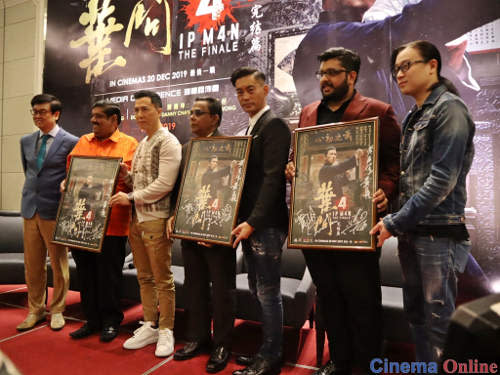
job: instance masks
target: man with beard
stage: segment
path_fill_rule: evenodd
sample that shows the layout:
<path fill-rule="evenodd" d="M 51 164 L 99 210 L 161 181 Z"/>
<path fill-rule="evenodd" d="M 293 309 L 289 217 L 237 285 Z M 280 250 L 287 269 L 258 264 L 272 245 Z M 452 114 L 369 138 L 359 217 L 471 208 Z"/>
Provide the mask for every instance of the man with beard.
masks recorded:
<path fill-rule="evenodd" d="M 304 250 L 306 262 L 318 291 L 319 301 L 323 310 L 331 360 L 314 374 L 319 375 L 336 374 L 345 375 L 350 374 L 354 360 L 358 358 L 362 369 L 369 373 L 369 363 L 372 358 L 380 357 L 382 340 L 382 313 L 379 263 L 380 247 L 376 252 L 362 253 L 344 251 Z M 399 151 L 400 129 L 391 106 L 377 100 L 363 96 L 354 89 L 360 67 L 360 57 L 353 51 L 339 47 L 328 49 L 318 56 L 320 68 L 317 74 L 320 84 L 323 100 L 312 103 L 304 108 L 300 116 L 299 128 L 342 121 L 351 121 L 378 116 L 380 123 L 380 133 L 378 189 L 372 197 L 379 213 L 387 210 L 388 202 L 396 192 L 399 172 Z M 292 161 L 288 163 L 285 173 L 290 180 L 295 174 L 295 167 Z"/>

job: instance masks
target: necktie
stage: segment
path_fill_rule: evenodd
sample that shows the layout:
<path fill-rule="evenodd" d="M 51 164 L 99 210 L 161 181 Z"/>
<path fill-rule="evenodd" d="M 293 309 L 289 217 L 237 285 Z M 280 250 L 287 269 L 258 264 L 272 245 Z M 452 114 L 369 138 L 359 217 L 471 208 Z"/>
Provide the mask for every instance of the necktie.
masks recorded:
<path fill-rule="evenodd" d="M 40 170 L 43 164 L 46 152 L 47 141 L 50 136 L 51 135 L 43 135 L 42 138 L 41 144 L 38 152 L 37 159 L 37 164 L 38 170 Z"/>

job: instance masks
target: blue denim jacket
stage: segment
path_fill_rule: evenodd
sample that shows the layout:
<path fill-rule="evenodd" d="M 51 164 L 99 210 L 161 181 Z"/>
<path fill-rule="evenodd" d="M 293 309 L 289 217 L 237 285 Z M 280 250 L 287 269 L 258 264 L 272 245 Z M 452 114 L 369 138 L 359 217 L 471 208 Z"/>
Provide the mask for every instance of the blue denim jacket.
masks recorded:
<path fill-rule="evenodd" d="M 464 211 L 466 200 L 466 176 L 470 169 L 474 153 L 473 139 L 475 126 L 464 103 L 460 98 L 446 90 L 445 85 L 438 85 L 432 92 L 420 108 L 414 107 L 406 117 L 403 123 L 403 137 L 400 145 L 401 161 L 400 192 L 400 210 L 383 218 L 386 228 L 393 234 L 398 235 L 414 230 L 417 225 L 440 225 L 465 223 Z"/>

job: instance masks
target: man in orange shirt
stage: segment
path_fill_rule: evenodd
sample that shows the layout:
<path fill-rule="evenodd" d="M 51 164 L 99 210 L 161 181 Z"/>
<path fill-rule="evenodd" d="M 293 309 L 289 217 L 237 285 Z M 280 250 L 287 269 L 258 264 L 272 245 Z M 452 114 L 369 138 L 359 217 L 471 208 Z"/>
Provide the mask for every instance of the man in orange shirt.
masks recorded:
<path fill-rule="evenodd" d="M 129 231 L 130 213 L 130 207 L 124 206 L 114 206 L 111 210 L 108 226 L 100 254 L 83 250 L 71 249 L 76 264 L 80 290 L 81 302 L 87 321 L 83 326 L 69 335 L 74 339 L 81 339 L 101 330 L 100 341 L 107 342 L 112 340 L 118 335 L 118 328 L 124 317 L 120 307 L 120 297 L 122 272 L 125 256 L 125 246 Z M 97 156 L 122 157 L 124 162 L 130 167 L 133 156 L 138 143 L 135 138 L 122 133 L 118 129 L 121 119 L 120 109 L 116 104 L 100 101 L 92 105 L 91 120 L 93 127 L 93 132 L 82 136 L 68 157 L 68 164 L 72 156 Z M 115 192 L 126 192 L 130 191 L 123 182 L 118 182 Z"/>

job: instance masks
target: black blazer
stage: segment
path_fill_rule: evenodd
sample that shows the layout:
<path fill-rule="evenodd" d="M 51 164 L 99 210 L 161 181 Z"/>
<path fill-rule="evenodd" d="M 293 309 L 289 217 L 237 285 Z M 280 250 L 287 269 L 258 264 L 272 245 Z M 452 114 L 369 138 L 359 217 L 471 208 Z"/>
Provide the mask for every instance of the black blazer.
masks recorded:
<path fill-rule="evenodd" d="M 245 221 L 257 230 L 269 227 L 288 228 L 288 209 L 286 203 L 286 182 L 284 172 L 288 158 L 291 139 L 291 133 L 286 123 L 268 110 L 260 118 L 255 125 L 251 133 L 252 141 L 244 186 L 238 215 L 240 223 Z"/>

